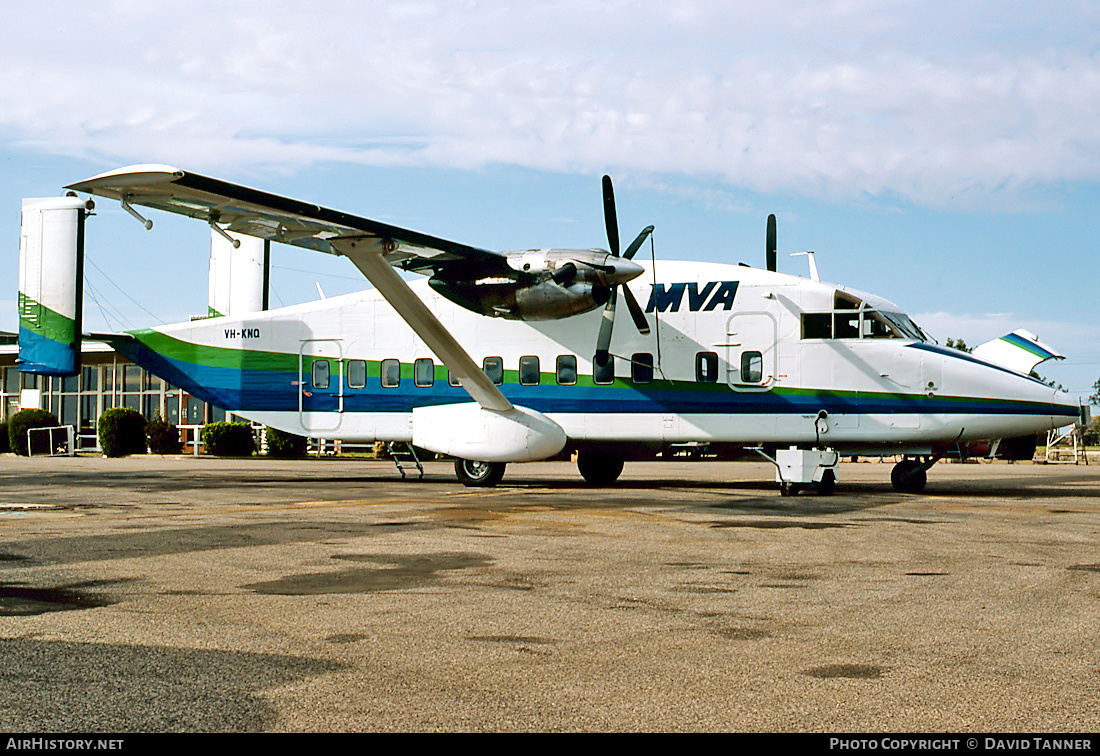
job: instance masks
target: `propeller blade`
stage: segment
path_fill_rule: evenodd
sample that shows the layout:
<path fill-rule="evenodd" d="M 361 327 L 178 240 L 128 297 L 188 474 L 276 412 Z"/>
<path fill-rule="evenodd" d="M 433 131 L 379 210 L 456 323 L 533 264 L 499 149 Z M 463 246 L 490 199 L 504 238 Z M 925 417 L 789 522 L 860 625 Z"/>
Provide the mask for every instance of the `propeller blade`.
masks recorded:
<path fill-rule="evenodd" d="M 643 229 L 635 240 L 629 246 L 622 256 L 627 259 L 632 259 L 638 250 L 654 229 L 654 225 L 650 225 Z"/>
<path fill-rule="evenodd" d="M 604 309 L 597 341 L 595 360 L 600 367 L 606 366 L 609 356 L 609 352 L 615 315 L 615 310 L 617 297 L 616 292 L 617 287 L 613 287 L 610 292 L 610 297 Z"/>
<path fill-rule="evenodd" d="M 638 302 L 629 288 L 624 285 L 621 287 L 625 297 L 627 306 L 636 327 L 642 335 L 648 335 L 650 331 L 649 325 L 643 311 Z"/>
<path fill-rule="evenodd" d="M 777 243 L 776 224 L 776 215 L 770 214 L 767 221 L 766 254 L 766 260 L 767 270 L 775 272 L 777 263 L 776 256 Z"/>
<path fill-rule="evenodd" d="M 610 250 L 613 256 L 618 257 L 620 248 L 617 218 L 612 181 L 609 175 L 603 175 L 603 191 L 605 222 Z"/>

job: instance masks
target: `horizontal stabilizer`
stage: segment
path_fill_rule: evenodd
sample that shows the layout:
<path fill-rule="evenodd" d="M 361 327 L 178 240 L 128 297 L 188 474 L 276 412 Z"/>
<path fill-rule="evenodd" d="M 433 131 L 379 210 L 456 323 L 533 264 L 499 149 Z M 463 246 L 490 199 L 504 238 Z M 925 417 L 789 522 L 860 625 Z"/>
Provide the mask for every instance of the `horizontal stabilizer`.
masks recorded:
<path fill-rule="evenodd" d="M 1025 375 L 1029 374 L 1039 364 L 1050 359 L 1064 359 L 1064 356 L 1040 341 L 1037 336 L 1025 330 L 1021 329 L 980 345 L 973 350 L 972 354 L 978 358 Z"/>

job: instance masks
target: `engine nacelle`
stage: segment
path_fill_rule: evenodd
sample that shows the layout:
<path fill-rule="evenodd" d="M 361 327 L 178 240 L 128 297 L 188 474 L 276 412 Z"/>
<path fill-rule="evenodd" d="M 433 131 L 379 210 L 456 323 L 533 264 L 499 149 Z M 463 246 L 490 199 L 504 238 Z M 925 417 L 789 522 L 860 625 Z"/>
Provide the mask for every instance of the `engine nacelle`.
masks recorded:
<path fill-rule="evenodd" d="M 551 277 L 529 282 L 523 280 L 478 282 L 450 280 L 434 277 L 429 281 L 431 287 L 442 296 L 469 310 L 488 316 L 529 321 L 560 319 L 592 310 L 605 305 L 610 295 L 610 288 L 596 283 L 575 280 L 566 286 L 559 283 Z"/>
<path fill-rule="evenodd" d="M 603 250 L 543 249 L 507 253 L 508 270 L 507 274 L 473 279 L 456 278 L 445 271 L 432 277 L 429 283 L 435 291 L 464 308 L 487 316 L 530 321 L 561 319 L 593 310 L 607 304 L 613 286 L 626 283 L 642 273 L 643 269 L 629 259 L 614 256 Z"/>

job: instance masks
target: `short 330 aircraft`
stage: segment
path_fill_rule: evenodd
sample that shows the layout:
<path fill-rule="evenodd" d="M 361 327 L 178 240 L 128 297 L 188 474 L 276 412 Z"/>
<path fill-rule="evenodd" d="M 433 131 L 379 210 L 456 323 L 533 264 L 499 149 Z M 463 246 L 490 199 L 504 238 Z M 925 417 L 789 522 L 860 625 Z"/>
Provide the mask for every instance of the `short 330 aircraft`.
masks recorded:
<path fill-rule="evenodd" d="M 832 491 L 839 455 L 902 455 L 890 478 L 899 491 L 921 491 L 934 461 L 984 439 L 1003 455 L 1034 449 L 1034 434 L 1075 422 L 1081 410 L 1068 396 L 1027 375 L 1037 363 L 1058 355 L 1025 331 L 1008 335 L 969 354 L 936 345 L 899 307 L 884 299 L 820 281 L 811 256 L 809 279 L 775 272 L 774 217 L 769 219 L 767 269 L 712 263 L 634 262 L 653 227 L 647 227 L 621 252 L 611 181 L 604 177 L 604 209 L 610 251 L 546 249 L 496 253 L 164 166 L 146 165 L 118 169 L 72 185 L 69 189 L 115 199 L 136 216 L 135 204 L 201 219 L 236 246 L 240 234 L 347 257 L 376 288 L 361 293 L 278 309 L 162 326 L 109 337 L 119 352 L 178 387 L 242 417 L 292 433 L 333 439 L 405 442 L 455 458 L 458 477 L 468 485 L 495 485 L 509 463 L 549 458 L 572 447 L 583 478 L 596 485 L 614 482 L 629 457 L 686 442 L 752 446 L 773 461 L 784 494 L 813 483 L 821 493 Z M 425 274 L 427 279 L 408 284 L 394 269 Z M 618 300 L 625 300 L 630 323 L 617 323 Z"/>

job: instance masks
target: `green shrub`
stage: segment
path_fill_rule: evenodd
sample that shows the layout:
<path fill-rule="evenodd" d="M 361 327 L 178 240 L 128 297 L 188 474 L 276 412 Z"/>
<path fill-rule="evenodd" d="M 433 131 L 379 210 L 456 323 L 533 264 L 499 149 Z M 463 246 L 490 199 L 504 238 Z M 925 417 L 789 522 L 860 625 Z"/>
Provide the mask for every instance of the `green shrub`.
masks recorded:
<path fill-rule="evenodd" d="M 22 409 L 10 418 L 7 429 L 10 449 L 23 456 L 28 456 L 29 452 L 27 444 L 27 431 L 32 428 L 60 426 L 60 424 L 56 416 L 44 409 Z M 39 442 L 36 438 L 35 451 L 48 452 L 48 448 L 39 449 L 38 443 L 47 444 L 45 440 Z"/>
<path fill-rule="evenodd" d="M 139 411 L 126 407 L 116 407 L 104 411 L 98 422 L 98 435 L 102 452 L 106 457 L 118 457 L 146 453 L 145 420 Z"/>
<path fill-rule="evenodd" d="M 0 422 L 0 453 L 5 453 L 10 452 L 11 448 L 8 433 L 8 424 L 4 422 Z"/>
<path fill-rule="evenodd" d="M 250 423 L 233 422 L 216 422 L 205 425 L 201 434 L 201 438 L 205 454 L 216 456 L 226 456 L 237 457 L 250 456 L 255 450 L 255 441 Z"/>
<path fill-rule="evenodd" d="M 145 435 L 150 453 L 158 454 L 177 454 L 181 453 L 183 445 L 178 428 L 173 424 L 166 422 L 158 414 L 145 425 Z"/>
<path fill-rule="evenodd" d="M 308 438 L 275 429 L 267 426 L 265 431 L 267 446 L 267 456 L 285 459 L 298 459 L 303 458 L 307 455 L 308 447 Z"/>

